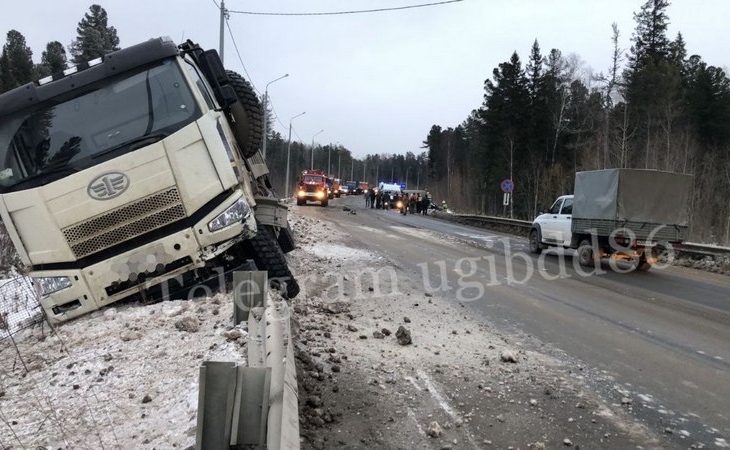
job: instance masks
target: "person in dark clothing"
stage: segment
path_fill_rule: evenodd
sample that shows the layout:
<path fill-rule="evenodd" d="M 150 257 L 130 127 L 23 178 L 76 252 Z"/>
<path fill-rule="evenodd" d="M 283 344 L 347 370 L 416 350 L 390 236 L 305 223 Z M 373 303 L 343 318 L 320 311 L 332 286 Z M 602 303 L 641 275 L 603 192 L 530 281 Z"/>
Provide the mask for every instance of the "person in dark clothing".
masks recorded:
<path fill-rule="evenodd" d="M 428 190 L 425 190 L 425 192 L 422 201 L 422 205 L 421 210 L 423 215 L 428 215 L 428 211 L 430 204 L 431 198 L 430 194 Z"/>
<path fill-rule="evenodd" d="M 374 189 L 370 189 L 367 195 L 369 196 L 370 200 L 370 207 L 373 208 L 375 207 L 375 201 L 376 195 Z"/>

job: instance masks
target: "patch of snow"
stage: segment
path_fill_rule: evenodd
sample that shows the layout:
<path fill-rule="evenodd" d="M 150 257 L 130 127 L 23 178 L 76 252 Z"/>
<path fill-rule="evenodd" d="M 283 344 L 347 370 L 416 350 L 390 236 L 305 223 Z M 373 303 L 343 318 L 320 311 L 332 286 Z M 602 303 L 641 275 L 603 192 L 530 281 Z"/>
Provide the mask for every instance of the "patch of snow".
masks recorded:
<path fill-rule="evenodd" d="M 369 252 L 363 250 L 351 248 L 343 245 L 323 242 L 318 242 L 310 247 L 309 246 L 310 251 L 316 256 L 323 258 L 328 258 L 346 260 L 368 260 L 373 258 L 373 255 Z"/>
<path fill-rule="evenodd" d="M 18 331 L 23 328 L 30 326 L 42 320 L 42 311 L 37 299 L 37 295 L 32 280 L 28 277 L 24 277 L 19 275 L 15 275 L 7 279 L 0 280 L 0 339 L 5 338 L 10 334 Z"/>
<path fill-rule="evenodd" d="M 246 330 L 239 325 L 232 334 L 233 298 L 229 295 L 220 294 L 208 299 L 178 300 L 148 305 L 124 305 L 99 311 L 61 325 L 52 332 L 39 326 L 16 335 L 18 352 L 11 346 L 0 347 L 0 390 L 5 393 L 0 399 L 0 434 L 3 444 L 19 448 L 174 448 L 185 449 L 195 444 L 198 398 L 199 368 L 205 360 L 246 363 Z M 178 325 L 184 319 L 199 323 L 199 331 L 189 331 Z"/>

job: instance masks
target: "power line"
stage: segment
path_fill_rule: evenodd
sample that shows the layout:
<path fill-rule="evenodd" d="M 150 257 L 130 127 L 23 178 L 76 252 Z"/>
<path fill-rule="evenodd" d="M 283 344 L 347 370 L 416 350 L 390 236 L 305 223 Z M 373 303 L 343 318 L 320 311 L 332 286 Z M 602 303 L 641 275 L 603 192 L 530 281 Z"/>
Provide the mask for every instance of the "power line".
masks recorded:
<path fill-rule="evenodd" d="M 272 16 L 317 16 L 340 15 L 344 15 L 368 13 L 384 12 L 410 9 L 434 6 L 460 2 L 465 0 L 445 0 L 437 2 L 412 5 L 397 7 L 362 10 L 355 10 L 331 12 L 290 13 L 263 12 L 247 11 L 241 11 L 227 10 L 227 12 L 237 14 Z"/>
<path fill-rule="evenodd" d="M 240 53 L 233 33 L 229 23 L 227 15 L 225 21 L 227 27 L 236 52 L 241 65 L 251 85 L 256 92 L 260 95 L 261 94 L 256 87 L 254 83 L 252 78 L 248 72 Z"/>

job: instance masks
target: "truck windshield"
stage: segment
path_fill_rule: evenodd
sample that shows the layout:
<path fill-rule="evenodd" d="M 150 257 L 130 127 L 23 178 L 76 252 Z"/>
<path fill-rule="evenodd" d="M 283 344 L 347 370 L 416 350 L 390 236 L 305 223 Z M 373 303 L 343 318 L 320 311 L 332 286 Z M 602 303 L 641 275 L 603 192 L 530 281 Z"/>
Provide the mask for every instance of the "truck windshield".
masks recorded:
<path fill-rule="evenodd" d="M 13 116 L 0 119 L 0 193 L 36 187 L 157 141 L 197 119 L 201 113 L 175 60 L 169 58 L 152 67 L 148 67 L 105 80 L 86 89 L 48 100 Z"/>

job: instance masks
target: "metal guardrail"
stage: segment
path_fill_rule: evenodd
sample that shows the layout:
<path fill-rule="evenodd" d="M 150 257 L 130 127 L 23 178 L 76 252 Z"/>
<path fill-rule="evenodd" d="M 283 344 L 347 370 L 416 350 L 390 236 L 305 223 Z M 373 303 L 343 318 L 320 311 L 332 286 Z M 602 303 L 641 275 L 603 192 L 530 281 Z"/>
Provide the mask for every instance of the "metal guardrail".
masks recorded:
<path fill-rule="evenodd" d="M 243 322 L 247 322 L 249 335 L 246 367 L 237 366 L 233 363 L 206 361 L 200 369 L 200 382 L 196 450 L 254 449 L 259 450 L 296 450 L 300 448 L 297 379 L 293 349 L 289 304 L 272 304 L 267 297 L 268 276 L 266 272 L 236 271 L 234 275 L 234 325 Z"/>
<path fill-rule="evenodd" d="M 500 217 L 463 214 L 438 214 L 438 217 L 462 223 L 488 228 L 491 226 L 503 228 L 505 227 L 519 230 L 525 234 L 531 229 L 532 222 L 523 220 Z M 730 247 L 726 247 L 714 245 L 688 242 L 683 242 L 680 246 L 675 246 L 675 250 L 682 254 L 695 256 L 730 257 Z"/>

